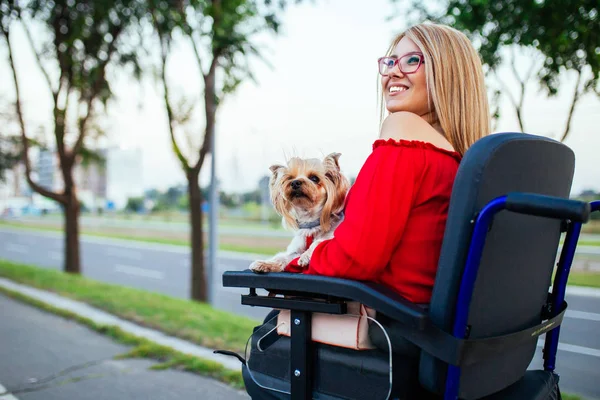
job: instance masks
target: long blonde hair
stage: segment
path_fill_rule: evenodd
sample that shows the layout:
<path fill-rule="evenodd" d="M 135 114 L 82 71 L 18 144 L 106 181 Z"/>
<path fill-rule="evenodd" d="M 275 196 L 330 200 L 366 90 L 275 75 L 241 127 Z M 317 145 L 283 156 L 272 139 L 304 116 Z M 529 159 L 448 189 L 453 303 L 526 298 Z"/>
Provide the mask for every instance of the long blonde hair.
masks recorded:
<path fill-rule="evenodd" d="M 400 40 L 405 37 L 412 40 L 424 55 L 429 108 L 435 110 L 442 129 L 447 139 L 457 152 L 463 155 L 474 142 L 491 132 L 491 119 L 481 59 L 466 35 L 449 26 L 431 23 L 423 23 L 411 27 L 394 39 L 385 55 L 390 55 Z M 381 119 L 383 120 L 385 107 L 382 92 L 379 96 L 381 107 Z"/>

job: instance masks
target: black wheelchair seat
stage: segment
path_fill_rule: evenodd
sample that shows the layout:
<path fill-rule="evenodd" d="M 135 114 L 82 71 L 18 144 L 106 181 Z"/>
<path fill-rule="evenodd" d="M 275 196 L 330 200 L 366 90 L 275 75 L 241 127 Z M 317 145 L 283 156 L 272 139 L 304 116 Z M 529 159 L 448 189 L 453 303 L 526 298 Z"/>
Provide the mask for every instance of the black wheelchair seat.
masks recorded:
<path fill-rule="evenodd" d="M 253 336 L 246 355 L 252 362 L 242 367 L 247 390 L 253 399 L 429 399 L 557 399 L 560 394 L 555 368 L 559 329 L 566 307 L 565 288 L 582 224 L 588 221 L 590 212 L 600 209 L 600 201 L 590 204 L 569 199 L 574 169 L 574 154 L 566 145 L 548 138 L 519 133 L 501 133 L 482 138 L 470 148 L 462 159 L 454 184 L 431 303 L 425 306 L 411 303 L 382 284 L 318 276 L 284 273 L 255 274 L 250 271 L 228 271 L 223 274 L 223 286 L 250 289 L 249 294 L 242 296 L 242 304 L 292 310 L 291 338 L 274 334 L 267 350 L 263 352 Z M 378 316 L 369 325 L 370 336 L 377 349 L 356 351 L 311 341 L 311 312 L 345 314 L 348 301 L 359 302 L 375 310 Z M 545 333 L 544 370 L 528 371 L 539 337 Z M 566 231 L 559 264 L 555 267 L 561 237 Z M 255 289 L 266 289 L 272 296 L 258 296 Z M 273 321 L 266 321 L 256 329 L 268 330 Z M 288 390 L 269 390 L 277 386 Z M 390 391 L 384 390 L 388 379 Z"/>

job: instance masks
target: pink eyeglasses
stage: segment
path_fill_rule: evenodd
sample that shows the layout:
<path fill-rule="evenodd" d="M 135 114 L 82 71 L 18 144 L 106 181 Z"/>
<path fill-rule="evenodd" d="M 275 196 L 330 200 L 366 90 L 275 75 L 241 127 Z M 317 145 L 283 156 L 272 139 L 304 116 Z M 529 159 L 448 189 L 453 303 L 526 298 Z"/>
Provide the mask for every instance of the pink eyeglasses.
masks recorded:
<path fill-rule="evenodd" d="M 424 57 L 422 53 L 418 52 L 412 52 L 406 54 L 399 58 L 393 57 L 382 57 L 378 59 L 379 73 L 386 77 L 395 66 L 397 64 L 400 70 L 404 74 L 411 74 L 415 73 L 424 62 Z"/>

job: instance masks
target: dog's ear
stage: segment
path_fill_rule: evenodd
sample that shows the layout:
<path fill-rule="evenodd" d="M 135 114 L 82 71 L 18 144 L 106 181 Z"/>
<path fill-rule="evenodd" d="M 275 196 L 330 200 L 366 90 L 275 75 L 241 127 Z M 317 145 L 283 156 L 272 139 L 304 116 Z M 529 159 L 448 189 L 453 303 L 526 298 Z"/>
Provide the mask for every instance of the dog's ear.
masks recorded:
<path fill-rule="evenodd" d="M 274 164 L 276 165 L 271 165 L 269 168 L 273 175 L 277 175 L 278 171 L 281 169 L 286 168 L 282 165 Z"/>
<path fill-rule="evenodd" d="M 339 161 L 338 161 L 341 155 L 341 153 L 331 153 L 324 158 L 323 163 L 327 171 L 338 171 L 340 170 Z"/>
<path fill-rule="evenodd" d="M 326 170 L 325 174 L 329 182 L 327 182 L 325 186 L 327 191 L 327 199 L 324 205 L 321 220 L 321 224 L 325 230 L 329 230 L 331 214 L 341 212 L 344 207 L 346 195 L 350 185 L 348 179 L 341 173 L 338 160 L 341 155 L 340 153 L 330 153 L 324 160 L 324 165 Z"/>
<path fill-rule="evenodd" d="M 339 183 L 340 177 L 340 171 L 339 158 L 341 155 L 341 153 L 331 153 L 324 158 L 323 163 L 325 169 L 325 173 L 326 177 L 330 180 L 336 185 Z"/>

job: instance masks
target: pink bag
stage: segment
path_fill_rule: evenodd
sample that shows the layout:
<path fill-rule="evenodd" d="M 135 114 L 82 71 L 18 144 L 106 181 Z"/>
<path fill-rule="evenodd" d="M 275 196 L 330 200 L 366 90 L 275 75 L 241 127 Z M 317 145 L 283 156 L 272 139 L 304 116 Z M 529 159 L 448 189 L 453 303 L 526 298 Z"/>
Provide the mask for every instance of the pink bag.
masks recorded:
<path fill-rule="evenodd" d="M 312 341 L 318 342 L 330 345 L 358 350 L 374 349 L 375 347 L 371 342 L 368 333 L 368 317 L 375 318 L 376 311 L 369 308 L 358 302 L 347 302 L 347 314 L 342 314 L 312 313 Z M 291 336 L 290 314 L 290 310 L 280 310 L 277 319 L 277 331 L 279 335 L 287 336 Z"/>

